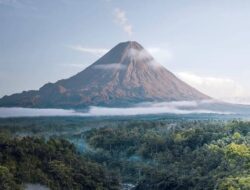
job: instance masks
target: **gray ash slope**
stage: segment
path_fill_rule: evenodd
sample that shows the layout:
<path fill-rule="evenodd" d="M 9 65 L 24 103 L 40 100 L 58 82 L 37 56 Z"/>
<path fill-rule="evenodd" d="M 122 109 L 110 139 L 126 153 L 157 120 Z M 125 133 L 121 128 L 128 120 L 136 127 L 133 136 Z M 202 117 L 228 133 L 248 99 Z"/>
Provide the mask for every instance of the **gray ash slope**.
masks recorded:
<path fill-rule="evenodd" d="M 14 107 L 63 108 L 80 108 L 92 105 L 101 106 L 128 106 L 136 103 L 145 102 L 180 101 L 203 100 L 210 98 L 187 84 L 178 78 L 164 67 L 155 61 L 153 57 L 139 44 L 133 41 L 129 41 L 118 44 L 107 53 L 94 63 L 81 72 L 67 79 L 60 80 L 55 83 L 50 83 L 46 84 L 37 91 L 28 91 L 3 97 L 0 101 L 0 107 Z"/>

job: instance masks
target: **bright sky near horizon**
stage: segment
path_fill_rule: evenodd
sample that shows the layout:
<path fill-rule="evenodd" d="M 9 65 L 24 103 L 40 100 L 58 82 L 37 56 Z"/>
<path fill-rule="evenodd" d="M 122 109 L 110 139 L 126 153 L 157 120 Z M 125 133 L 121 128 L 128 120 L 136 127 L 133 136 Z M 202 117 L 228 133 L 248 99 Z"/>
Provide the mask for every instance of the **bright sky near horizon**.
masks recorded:
<path fill-rule="evenodd" d="M 160 63 L 188 83 L 206 94 L 219 99 L 242 103 L 250 103 L 250 84 L 249 80 L 250 72 L 250 1 L 244 0 L 181 0 L 177 1 L 171 0 L 159 0 L 155 1 L 145 0 L 46 0 L 0 0 L 0 97 L 25 90 L 38 89 L 47 82 L 54 82 L 60 79 L 69 77 L 85 68 L 118 43 L 123 41 L 134 40 L 143 45 L 156 59 Z"/>

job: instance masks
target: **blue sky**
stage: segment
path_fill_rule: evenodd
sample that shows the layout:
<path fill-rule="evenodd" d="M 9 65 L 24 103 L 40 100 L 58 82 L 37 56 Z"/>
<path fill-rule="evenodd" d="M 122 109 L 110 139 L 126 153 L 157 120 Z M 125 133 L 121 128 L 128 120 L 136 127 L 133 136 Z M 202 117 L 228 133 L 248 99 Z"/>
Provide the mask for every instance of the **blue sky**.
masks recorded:
<path fill-rule="evenodd" d="M 31 89 L 37 89 L 47 82 L 54 82 L 60 79 L 68 77 L 80 71 L 92 63 L 108 50 L 121 41 L 136 40 L 149 50 L 158 61 L 185 81 L 202 91 L 214 97 L 225 100 L 250 103 L 250 85 L 249 81 L 250 67 L 250 1 L 246 0 L 180 0 L 176 1 L 172 0 L 124 0 L 0 0 L 0 96 Z"/>

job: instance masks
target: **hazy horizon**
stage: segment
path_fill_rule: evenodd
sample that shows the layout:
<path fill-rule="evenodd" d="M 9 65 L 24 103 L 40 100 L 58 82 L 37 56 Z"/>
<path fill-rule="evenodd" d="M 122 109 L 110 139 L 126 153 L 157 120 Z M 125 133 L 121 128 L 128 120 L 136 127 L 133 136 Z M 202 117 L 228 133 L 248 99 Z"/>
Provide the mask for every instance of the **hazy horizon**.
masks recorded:
<path fill-rule="evenodd" d="M 241 0 L 237 1 L 193 1 L 145 1 L 142 5 L 141 1 L 123 1 L 107 0 L 85 1 L 77 0 L 71 1 L 67 0 L 43 1 L 19 0 L 0 0 L 0 89 L 0 97 L 27 90 L 38 89 L 46 83 L 55 81 L 69 77 L 83 70 L 120 42 L 131 40 L 139 42 L 155 57 L 157 61 L 193 87 L 210 96 L 221 100 L 239 103 L 250 103 L 250 86 L 248 79 L 250 69 L 249 36 L 250 2 Z"/>
<path fill-rule="evenodd" d="M 12 107 L 8 108 L 6 107 L 0 108 L 0 118 L 19 117 L 28 117 L 61 116 L 71 116 L 86 117 L 119 116 L 131 116 L 148 115 L 171 114 L 178 115 L 201 114 L 207 114 L 228 115 L 232 115 L 232 119 L 235 114 L 241 114 L 239 113 L 235 113 L 230 110 L 224 111 L 213 109 L 208 105 L 215 103 L 213 100 L 204 100 L 199 102 L 195 101 L 176 101 L 155 103 L 153 102 L 147 102 L 136 104 L 130 107 L 113 107 L 95 106 L 91 106 L 87 109 L 82 110 L 80 109 L 44 108 L 28 108 Z"/>

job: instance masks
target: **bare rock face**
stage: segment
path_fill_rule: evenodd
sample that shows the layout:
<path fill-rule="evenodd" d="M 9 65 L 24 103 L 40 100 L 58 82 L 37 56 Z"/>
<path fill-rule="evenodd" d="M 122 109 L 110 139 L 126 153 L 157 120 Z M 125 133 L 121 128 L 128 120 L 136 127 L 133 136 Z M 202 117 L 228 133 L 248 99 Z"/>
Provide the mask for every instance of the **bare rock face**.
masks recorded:
<path fill-rule="evenodd" d="M 129 41 L 117 45 L 101 58 L 84 70 L 68 79 L 60 80 L 55 83 L 49 83 L 45 85 L 37 91 L 30 91 L 3 97 L 0 101 L 0 106 L 11 107 L 11 106 L 36 107 L 80 108 L 92 105 L 107 106 L 128 106 L 136 103 L 152 101 L 156 102 L 169 101 L 198 100 L 209 99 L 209 97 L 196 90 L 179 79 L 164 67 L 155 61 L 153 57 L 138 43 Z"/>

